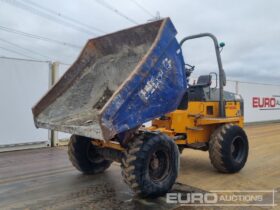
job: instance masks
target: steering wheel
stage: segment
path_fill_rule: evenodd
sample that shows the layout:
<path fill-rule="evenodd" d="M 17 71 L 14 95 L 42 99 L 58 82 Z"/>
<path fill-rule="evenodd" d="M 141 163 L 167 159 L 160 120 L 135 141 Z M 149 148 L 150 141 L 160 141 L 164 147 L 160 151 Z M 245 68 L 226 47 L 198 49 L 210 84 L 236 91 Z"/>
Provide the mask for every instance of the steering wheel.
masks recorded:
<path fill-rule="evenodd" d="M 193 66 L 189 64 L 186 63 L 185 65 L 186 75 L 188 78 L 195 69 L 195 66 Z"/>

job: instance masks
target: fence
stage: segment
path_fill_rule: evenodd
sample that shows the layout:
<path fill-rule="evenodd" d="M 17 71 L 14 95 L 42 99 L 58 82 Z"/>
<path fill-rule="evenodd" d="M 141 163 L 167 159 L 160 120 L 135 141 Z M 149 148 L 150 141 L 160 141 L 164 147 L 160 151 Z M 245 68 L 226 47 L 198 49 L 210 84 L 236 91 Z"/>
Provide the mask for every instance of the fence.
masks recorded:
<path fill-rule="evenodd" d="M 0 105 L 0 127 L 1 131 L 0 146 L 0 151 L 4 151 L 17 149 L 52 146 L 50 144 L 58 145 L 63 143 L 63 140 L 69 138 L 69 134 L 53 132 L 49 132 L 43 129 L 35 129 L 33 121 L 31 108 L 56 80 L 65 72 L 69 65 L 51 62 L 9 58 L 0 57 L 0 94 L 1 98 Z M 245 122 L 252 122 L 267 121 L 276 120 L 280 120 L 280 86 L 265 84 L 249 83 L 229 80 L 225 89 L 242 95 L 245 101 Z"/>

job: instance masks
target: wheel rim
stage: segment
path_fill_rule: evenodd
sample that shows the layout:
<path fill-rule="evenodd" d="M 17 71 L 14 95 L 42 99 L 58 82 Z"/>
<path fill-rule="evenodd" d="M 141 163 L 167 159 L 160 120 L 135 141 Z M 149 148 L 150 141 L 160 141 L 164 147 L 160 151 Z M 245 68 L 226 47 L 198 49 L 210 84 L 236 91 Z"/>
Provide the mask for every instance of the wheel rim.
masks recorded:
<path fill-rule="evenodd" d="M 231 145 L 231 153 L 232 157 L 234 160 L 235 161 L 239 163 L 243 161 L 245 152 L 245 145 L 242 137 L 240 136 L 238 136 L 234 138 Z"/>
<path fill-rule="evenodd" d="M 170 171 L 170 162 L 169 155 L 167 151 L 164 151 L 160 150 L 162 151 L 157 151 L 153 153 L 150 159 L 149 166 L 149 175 L 152 181 L 153 180 L 155 182 L 159 182 L 165 179 L 168 175 Z"/>
<path fill-rule="evenodd" d="M 96 153 L 96 150 L 94 146 L 90 143 L 87 148 L 87 156 L 88 160 L 92 163 L 100 163 L 104 160 L 103 159 L 100 155 Z"/>

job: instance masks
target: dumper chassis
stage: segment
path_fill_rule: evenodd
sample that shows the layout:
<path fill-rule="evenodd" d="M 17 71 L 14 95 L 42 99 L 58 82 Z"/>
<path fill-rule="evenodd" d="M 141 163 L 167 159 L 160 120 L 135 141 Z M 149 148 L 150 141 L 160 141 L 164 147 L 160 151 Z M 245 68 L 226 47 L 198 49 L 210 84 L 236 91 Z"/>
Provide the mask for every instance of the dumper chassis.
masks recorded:
<path fill-rule="evenodd" d="M 183 99 L 178 110 L 161 117 L 153 120 L 151 126 L 147 127 L 143 126 L 126 133 L 125 138 L 116 138 L 109 141 L 96 140 L 79 136 L 72 136 L 69 146 L 69 156 L 72 163 L 77 169 L 84 173 L 88 174 L 102 172 L 107 169 L 112 161 L 116 161 L 121 163 L 122 175 L 125 183 L 137 194 L 143 197 L 155 197 L 163 195 L 171 189 L 178 175 L 180 162 L 179 157 L 185 147 L 205 151 L 209 151 L 209 157 L 213 166 L 220 172 L 225 173 L 233 173 L 237 172 L 243 168 L 247 159 L 249 146 L 247 136 L 243 129 L 243 100 L 232 93 L 225 92 L 220 88 L 220 95 L 219 100 L 213 100 L 216 88 L 211 89 L 209 80 L 205 84 L 199 84 L 191 87 L 187 95 L 188 99 Z M 220 84 L 223 88 L 223 84 L 224 73 L 222 69 L 219 48 L 216 38 L 211 34 L 206 33 L 184 38 L 181 45 L 187 40 L 202 37 L 209 37 L 213 39 L 217 54 L 217 58 L 220 68 Z M 78 162 L 75 157 L 73 146 L 77 141 L 77 139 L 82 139 L 89 146 L 91 153 L 78 152 L 80 153 L 75 155 L 90 155 L 84 158 L 85 162 Z M 202 95 L 198 95 L 196 89 L 209 88 L 208 93 L 211 96 L 207 99 Z M 201 105 L 207 109 L 202 110 L 196 109 Z M 88 167 L 82 168 L 86 161 L 88 161 Z M 223 98 L 225 93 L 227 94 L 227 100 Z M 81 148 L 81 143 L 75 145 Z M 177 120 L 183 116 L 184 120 Z M 95 155 L 96 159 L 92 159 L 92 155 Z M 188 107 L 184 103 L 188 102 Z M 182 125 L 185 129 L 181 129 Z"/>

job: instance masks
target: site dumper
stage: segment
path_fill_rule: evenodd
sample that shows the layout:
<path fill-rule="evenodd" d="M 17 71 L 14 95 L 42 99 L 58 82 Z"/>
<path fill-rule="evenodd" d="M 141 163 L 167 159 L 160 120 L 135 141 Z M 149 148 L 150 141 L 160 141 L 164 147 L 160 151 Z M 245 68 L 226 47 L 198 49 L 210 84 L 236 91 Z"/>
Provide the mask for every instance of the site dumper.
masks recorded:
<path fill-rule="evenodd" d="M 169 191 L 177 178 L 179 167 L 179 154 L 185 148 L 208 150 L 211 162 L 218 171 L 226 173 L 233 173 L 239 171 L 246 163 L 248 152 L 248 141 L 243 128 L 243 101 L 241 96 L 222 90 L 225 83 L 225 74 L 223 70 L 219 50 L 224 44 L 219 45 L 216 38 L 211 34 L 206 33 L 184 38 L 180 44 L 176 39 L 176 31 L 170 19 L 166 18 L 89 40 L 76 61 L 61 78 L 32 109 L 36 127 L 72 133 L 68 148 L 69 159 L 78 170 L 86 174 L 93 174 L 100 173 L 107 169 L 113 161 L 120 162 L 124 180 L 136 194 L 146 197 L 154 197 L 162 195 Z M 219 69 L 219 73 L 200 76 L 196 85 L 188 85 L 188 79 L 194 67 L 184 62 L 181 47 L 185 41 L 202 37 L 210 37 L 214 43 Z M 216 77 L 216 87 L 211 87 L 212 75 Z M 142 124 L 150 121 L 152 125 L 147 127 Z"/>

